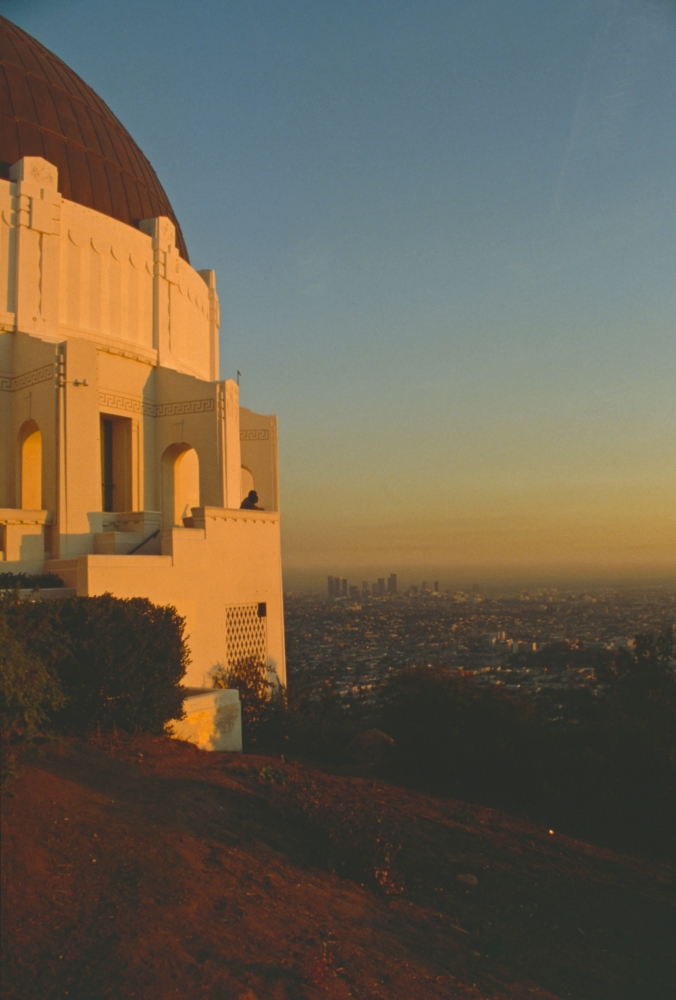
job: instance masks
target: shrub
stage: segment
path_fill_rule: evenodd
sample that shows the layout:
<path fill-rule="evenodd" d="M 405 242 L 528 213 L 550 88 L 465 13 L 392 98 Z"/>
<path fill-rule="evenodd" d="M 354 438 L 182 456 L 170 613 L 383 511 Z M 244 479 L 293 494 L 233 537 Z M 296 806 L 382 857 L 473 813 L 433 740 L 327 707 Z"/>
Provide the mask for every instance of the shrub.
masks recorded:
<path fill-rule="evenodd" d="M 5 606 L 0 602 L 0 749 L 2 756 L 0 771 L 0 784 L 15 774 L 14 767 L 16 755 L 15 744 L 28 741 L 47 723 L 50 713 L 64 707 L 64 698 L 57 680 L 39 657 L 30 654 L 9 625 Z"/>
<path fill-rule="evenodd" d="M 672 847 L 676 820 L 676 675 L 672 666 L 673 632 L 657 636 L 638 636 L 635 654 L 623 652 L 605 666 L 605 692 L 595 696 L 588 690 L 562 689 L 536 700 L 510 697 L 496 687 L 478 687 L 472 677 L 433 668 L 412 669 L 392 678 L 386 687 L 378 726 L 396 740 L 397 778 L 421 788 L 520 813 L 567 832 L 622 847 L 664 851 Z"/>
<path fill-rule="evenodd" d="M 0 590 L 33 589 L 37 587 L 48 588 L 63 588 L 64 584 L 61 578 L 54 573 L 34 574 L 4 572 L 0 574 Z"/>
<path fill-rule="evenodd" d="M 379 727 L 396 741 L 396 768 L 402 778 L 418 787 L 477 800 L 492 800 L 496 805 L 518 807 L 524 788 L 524 762 L 529 762 L 530 769 L 537 766 L 542 739 L 541 729 L 533 704 L 506 697 L 498 688 L 478 687 L 472 677 L 440 668 L 422 667 L 408 670 L 393 677 L 384 690 Z"/>
<path fill-rule="evenodd" d="M 104 594 L 100 597 L 77 598 L 55 601 L 13 601 L 7 603 L 6 610 L 8 624 L 29 655 L 42 661 L 49 672 L 58 677 L 65 699 L 64 704 L 51 712 L 51 726 L 57 732 L 81 735 L 97 729 L 108 731 L 115 727 L 130 731 L 137 729 L 160 734 L 168 721 L 182 716 L 182 691 L 180 684 L 189 660 L 183 636 L 184 622 L 173 607 L 160 607 L 143 598 L 119 599 Z"/>
<path fill-rule="evenodd" d="M 273 672 L 271 681 L 268 667 L 253 657 L 227 667 L 219 663 L 211 672 L 213 687 L 239 690 L 241 704 L 244 748 L 247 752 L 287 752 L 328 764 L 343 763 L 347 745 L 363 727 L 362 720 L 365 715 L 358 705 L 349 706 L 354 710 L 346 713 L 344 703 L 337 696 L 333 687 L 329 683 L 318 693 L 305 691 L 294 685 L 289 693 L 278 681 Z"/>
<path fill-rule="evenodd" d="M 286 702 L 286 692 L 274 675 L 271 681 L 268 668 L 255 658 L 245 658 L 227 667 L 222 664 L 217 665 L 211 672 L 213 687 L 218 688 L 237 689 L 240 696 L 242 717 L 243 745 L 245 751 L 281 751 L 284 747 L 284 729 Z"/>
<path fill-rule="evenodd" d="M 340 697 L 331 682 L 326 681 L 319 691 L 305 690 L 292 684 L 289 691 L 286 724 L 287 745 L 290 752 L 330 766 L 345 764 L 348 756 L 347 749 L 352 740 L 362 731 L 371 727 L 370 711 L 358 702 L 352 702 Z"/>

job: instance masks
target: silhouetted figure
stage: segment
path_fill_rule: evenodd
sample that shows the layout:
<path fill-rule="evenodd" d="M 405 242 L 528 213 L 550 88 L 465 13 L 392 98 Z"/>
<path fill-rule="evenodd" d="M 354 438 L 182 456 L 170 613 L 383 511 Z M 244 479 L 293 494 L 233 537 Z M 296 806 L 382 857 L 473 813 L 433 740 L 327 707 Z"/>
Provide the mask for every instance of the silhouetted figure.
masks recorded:
<path fill-rule="evenodd" d="M 255 510 L 262 510 L 265 509 L 257 505 L 259 497 L 255 490 L 251 490 L 245 499 L 241 502 L 240 509 Z"/>

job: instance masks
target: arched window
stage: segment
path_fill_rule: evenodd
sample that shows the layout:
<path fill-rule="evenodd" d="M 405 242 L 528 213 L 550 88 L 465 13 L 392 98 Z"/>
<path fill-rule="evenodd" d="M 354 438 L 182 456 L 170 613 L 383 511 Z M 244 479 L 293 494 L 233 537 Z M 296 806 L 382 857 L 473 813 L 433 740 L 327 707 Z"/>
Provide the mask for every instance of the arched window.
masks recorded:
<path fill-rule="evenodd" d="M 41 433 L 37 424 L 34 420 L 28 420 L 22 426 L 19 433 L 19 505 L 22 510 L 43 510 L 42 491 L 42 440 Z"/>
<path fill-rule="evenodd" d="M 184 518 L 191 516 L 191 508 L 200 506 L 199 462 L 196 450 L 186 443 L 170 445 L 164 453 L 162 464 L 163 486 L 162 497 L 163 522 L 165 527 L 182 525 Z"/>
<path fill-rule="evenodd" d="M 249 492 L 255 488 L 254 483 L 254 478 L 250 470 L 242 465 L 241 470 L 241 498 L 242 500 L 247 497 Z"/>

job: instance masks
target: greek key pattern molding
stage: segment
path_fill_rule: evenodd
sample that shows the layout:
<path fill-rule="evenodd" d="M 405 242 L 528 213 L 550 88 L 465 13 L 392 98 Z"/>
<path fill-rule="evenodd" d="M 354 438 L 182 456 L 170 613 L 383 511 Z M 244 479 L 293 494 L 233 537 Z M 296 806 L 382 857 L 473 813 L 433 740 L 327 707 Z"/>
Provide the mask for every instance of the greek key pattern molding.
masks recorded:
<path fill-rule="evenodd" d="M 99 398 L 100 406 L 153 417 L 177 416 L 187 414 L 195 414 L 208 412 L 214 410 L 214 399 L 206 399 L 156 405 L 147 401 L 108 391 L 99 391 Z"/>
<path fill-rule="evenodd" d="M 5 391 L 17 391 L 40 383 L 54 378 L 54 364 L 48 364 L 32 371 L 13 377 L 3 374 L 0 378 L 0 390 Z"/>
<path fill-rule="evenodd" d="M 193 414 L 209 412 L 214 410 L 214 398 L 181 402 L 156 405 L 156 417 L 170 416 L 174 416 L 186 414 Z"/>
<path fill-rule="evenodd" d="M 136 398 L 130 397 L 117 393 L 103 391 L 99 391 L 99 403 L 101 407 L 118 409 L 130 413 L 140 414 L 154 417 L 156 409 L 155 405 L 149 402 Z"/>
<path fill-rule="evenodd" d="M 240 430 L 240 441 L 260 441 L 269 440 L 269 431 L 266 429 L 260 429 L 256 430 Z"/>

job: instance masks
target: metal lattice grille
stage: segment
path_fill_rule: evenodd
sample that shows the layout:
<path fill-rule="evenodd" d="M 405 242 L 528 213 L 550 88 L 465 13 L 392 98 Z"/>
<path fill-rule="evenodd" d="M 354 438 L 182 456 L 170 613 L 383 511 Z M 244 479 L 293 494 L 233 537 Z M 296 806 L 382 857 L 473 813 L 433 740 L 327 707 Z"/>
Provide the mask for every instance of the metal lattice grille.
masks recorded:
<path fill-rule="evenodd" d="M 259 663 L 267 664 L 267 627 L 266 608 L 265 604 L 248 604 L 226 607 L 226 626 L 227 662 L 230 667 L 247 660 L 254 660 Z"/>

